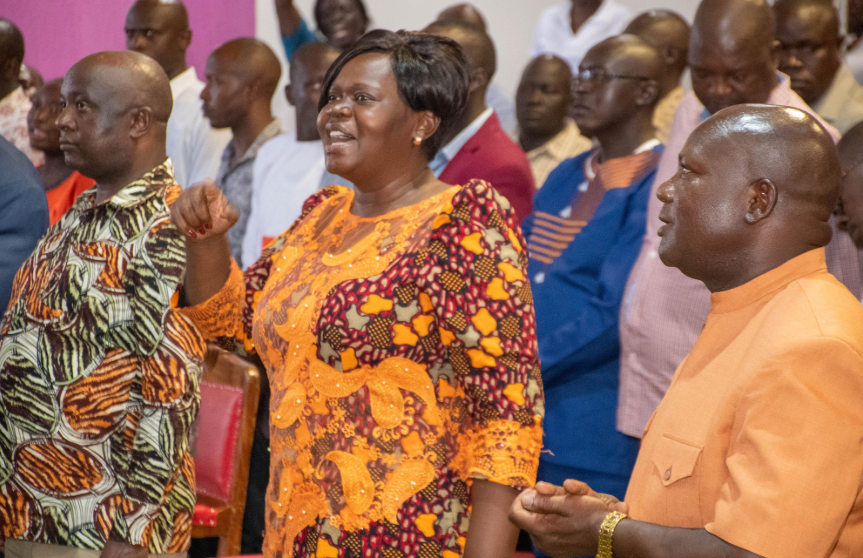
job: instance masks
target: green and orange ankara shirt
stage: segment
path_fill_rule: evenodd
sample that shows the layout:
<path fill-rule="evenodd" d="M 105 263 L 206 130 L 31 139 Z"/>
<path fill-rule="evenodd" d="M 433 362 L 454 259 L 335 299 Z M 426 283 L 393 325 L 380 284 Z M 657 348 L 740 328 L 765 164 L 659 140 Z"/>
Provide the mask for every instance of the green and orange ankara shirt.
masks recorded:
<path fill-rule="evenodd" d="M 69 211 L 48 232 L 15 277 L 10 305 L 0 327 L 0 526 L 4 537 L 99 551 L 108 539 L 146 546 L 152 554 L 185 551 L 189 546 L 195 497 L 193 464 L 189 449 L 189 433 L 200 404 L 199 383 L 206 343 L 191 322 L 174 308 L 175 295 L 186 265 L 183 238 L 169 220 L 169 206 L 179 193 L 169 160 L 97 206 L 95 187 L 83 192 Z"/>

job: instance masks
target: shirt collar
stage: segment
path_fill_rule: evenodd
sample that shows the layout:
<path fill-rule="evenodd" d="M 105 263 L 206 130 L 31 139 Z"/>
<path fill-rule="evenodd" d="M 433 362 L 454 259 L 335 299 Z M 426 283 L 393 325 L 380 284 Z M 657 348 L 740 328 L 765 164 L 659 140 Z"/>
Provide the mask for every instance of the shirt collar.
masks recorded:
<path fill-rule="evenodd" d="M 229 170 L 235 168 L 247 161 L 256 157 L 258 152 L 265 142 L 281 134 L 280 121 L 275 117 L 259 134 L 243 155 L 231 166 Z M 235 153 L 235 142 L 233 137 L 223 152 L 222 161 L 225 166 L 228 166 Z"/>
<path fill-rule="evenodd" d="M 19 85 L 6 96 L 0 100 L 0 104 L 11 104 L 18 105 L 22 100 L 26 101 L 29 100 L 23 92 L 23 88 Z"/>
<path fill-rule="evenodd" d="M 175 183 L 172 160 L 168 157 L 164 162 L 145 174 L 140 178 L 130 183 L 101 205 L 128 209 L 140 205 L 159 192 L 160 187 L 170 185 Z M 95 202 L 96 196 L 96 186 L 93 186 L 80 195 L 73 207 L 80 211 L 86 211 L 98 207 Z"/>
<path fill-rule="evenodd" d="M 737 311 L 750 305 L 759 303 L 762 299 L 775 293 L 795 281 L 805 276 L 822 270 L 826 271 L 826 253 L 824 247 L 808 251 L 789 260 L 777 267 L 735 288 L 711 294 L 711 313 L 716 314 Z"/>
<path fill-rule="evenodd" d="M 493 108 L 488 107 L 474 120 L 437 153 L 430 166 L 437 176 L 440 174 L 448 163 L 453 159 L 464 146 L 483 126 L 494 113 Z"/>
<path fill-rule="evenodd" d="M 175 99 L 186 90 L 195 85 L 198 80 L 194 67 L 191 66 L 170 80 L 170 84 L 172 95 Z"/>
<path fill-rule="evenodd" d="M 538 155 L 543 152 L 547 152 L 553 157 L 557 159 L 565 159 L 570 157 L 568 150 L 575 137 L 580 135 L 580 131 L 573 120 L 567 118 L 564 128 L 550 140 L 545 144 L 531 151 L 530 156 Z"/>

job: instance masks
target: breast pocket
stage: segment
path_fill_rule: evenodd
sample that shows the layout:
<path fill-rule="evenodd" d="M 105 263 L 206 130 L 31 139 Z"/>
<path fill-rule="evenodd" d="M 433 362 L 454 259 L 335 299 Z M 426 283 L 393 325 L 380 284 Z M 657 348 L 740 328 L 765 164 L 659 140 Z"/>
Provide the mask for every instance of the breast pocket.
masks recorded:
<path fill-rule="evenodd" d="M 670 525 L 693 528 L 703 527 L 700 511 L 699 484 L 699 467 L 703 446 L 665 432 L 658 442 L 652 459 L 658 479 L 662 487 L 661 491 L 666 505 L 666 517 Z"/>

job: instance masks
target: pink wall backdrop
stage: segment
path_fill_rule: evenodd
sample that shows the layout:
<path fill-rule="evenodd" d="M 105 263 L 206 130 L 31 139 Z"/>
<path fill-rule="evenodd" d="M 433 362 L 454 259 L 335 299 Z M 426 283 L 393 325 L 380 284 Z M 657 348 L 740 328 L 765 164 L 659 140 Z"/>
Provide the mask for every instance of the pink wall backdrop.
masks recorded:
<path fill-rule="evenodd" d="M 0 0 L 0 15 L 13 21 L 21 29 L 25 39 L 25 62 L 40 71 L 46 80 L 63 76 L 70 66 L 88 54 L 103 50 L 121 50 L 125 48 L 124 21 L 127 12 L 134 0 Z M 220 44 L 233 38 L 255 35 L 255 0 L 184 0 L 189 13 L 193 39 L 188 55 L 188 61 L 202 77 L 207 55 Z"/>

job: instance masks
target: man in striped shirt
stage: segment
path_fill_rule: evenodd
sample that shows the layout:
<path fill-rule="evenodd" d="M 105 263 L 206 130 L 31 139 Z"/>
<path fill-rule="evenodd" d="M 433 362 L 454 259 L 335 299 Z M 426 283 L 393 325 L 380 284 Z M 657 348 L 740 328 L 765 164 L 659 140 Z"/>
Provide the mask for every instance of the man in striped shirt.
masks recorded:
<path fill-rule="evenodd" d="M 676 268 L 665 266 L 658 258 L 661 201 L 655 195 L 658 186 L 673 176 L 678 167 L 678 156 L 688 136 L 706 118 L 724 108 L 743 103 L 763 103 L 797 108 L 815 116 L 836 141 L 839 133 L 823 120 L 791 89 L 789 77 L 776 71 L 774 36 L 775 23 L 771 9 L 766 0 L 702 0 L 694 21 L 689 58 L 693 87 L 678 107 L 669 141 L 659 166 L 648 208 L 647 227 L 641 250 L 626 287 L 620 320 L 621 359 L 620 370 L 620 400 L 618 406 L 618 429 L 626 435 L 640 437 L 651 415 L 667 390 L 675 370 L 692 348 L 709 312 L 710 294 L 702 282 L 686 277 Z M 826 248 L 827 268 L 859 298 L 863 289 L 856 250 L 848 234 L 837 230 L 833 218 L 834 236 Z"/>
<path fill-rule="evenodd" d="M 540 355 L 546 392 L 545 447 L 551 451 L 541 456 L 539 479 L 558 484 L 569 478 L 584 480 L 599 491 L 623 497 L 638 449 L 638 441 L 615 431 L 619 351 L 617 317 L 624 285 L 641 243 L 650 188 L 663 147 L 656 139 L 651 117 L 658 97 L 659 55 L 655 49 L 633 35 L 623 35 L 600 42 L 585 55 L 575 79 L 574 118 L 582 131 L 597 140 L 597 148 L 563 162 L 550 176 L 535 198 L 535 209 L 524 226 L 530 252 L 529 272 L 534 294 Z"/>

